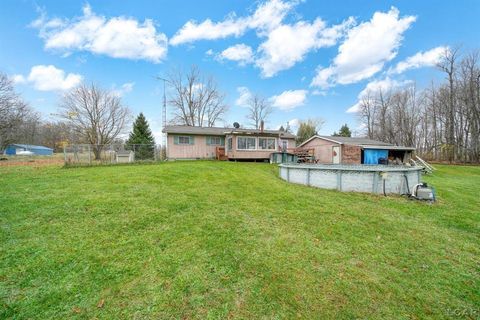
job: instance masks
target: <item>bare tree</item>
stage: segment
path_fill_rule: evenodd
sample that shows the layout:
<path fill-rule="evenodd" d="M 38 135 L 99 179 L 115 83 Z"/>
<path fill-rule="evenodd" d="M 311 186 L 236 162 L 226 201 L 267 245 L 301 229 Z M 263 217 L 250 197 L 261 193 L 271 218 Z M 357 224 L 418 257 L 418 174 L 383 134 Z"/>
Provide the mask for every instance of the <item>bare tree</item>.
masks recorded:
<path fill-rule="evenodd" d="M 189 126 L 200 126 L 213 127 L 216 122 L 220 121 L 228 110 L 228 108 L 224 101 L 225 95 L 219 91 L 216 83 L 212 77 L 206 77 L 202 76 L 199 70 L 196 66 L 192 66 L 189 72 L 185 75 L 180 71 L 172 72 L 169 76 L 169 83 L 173 90 L 173 92 L 169 100 L 170 105 L 174 108 L 173 112 L 174 116 L 173 122 L 176 123 Z"/>
<path fill-rule="evenodd" d="M 320 131 L 323 126 L 325 122 L 325 120 L 321 118 L 309 118 L 311 119 L 304 120 L 300 120 L 297 132 L 297 144 L 300 144 L 315 135 Z"/>
<path fill-rule="evenodd" d="M 17 139 L 17 134 L 22 124 L 28 115 L 32 113 L 31 110 L 19 95 L 15 92 L 13 83 L 7 75 L 0 73 L 0 150 L 4 149 L 9 144 L 13 142 Z"/>
<path fill-rule="evenodd" d="M 29 108 L 27 112 L 23 114 L 22 119 L 18 122 L 16 126 L 10 130 L 10 136 L 14 139 L 16 143 L 33 144 L 42 144 L 41 137 L 42 122 L 41 117 L 39 113 L 35 112 Z"/>
<path fill-rule="evenodd" d="M 63 121 L 49 121 L 41 124 L 39 131 L 39 140 L 38 144 L 42 145 L 47 146 L 55 150 L 56 152 L 61 151 L 63 146 L 70 143 L 79 143 L 80 141 L 77 136 L 72 130 L 69 125 L 69 124 Z"/>
<path fill-rule="evenodd" d="M 401 88 L 395 88 L 386 93 L 381 91 L 367 94 L 360 103 L 359 117 L 367 130 L 367 134 L 370 138 L 382 140 L 396 144 L 416 146 L 417 153 L 429 159 L 453 162 L 480 162 L 480 53 L 476 51 L 460 56 L 459 48 L 447 50 L 444 54 L 443 60 L 438 66 L 446 75 L 446 80 L 438 85 L 433 84 L 422 92 L 418 92 L 414 84 Z"/>
<path fill-rule="evenodd" d="M 112 143 L 120 134 L 124 132 L 127 123 L 130 119 L 130 113 L 128 108 L 122 105 L 121 98 L 113 92 L 106 91 L 93 84 L 89 85 L 82 84 L 66 93 L 64 96 L 60 105 L 60 115 L 85 142 L 93 145 L 93 151 L 95 155 L 95 159 L 100 159 L 101 153 L 105 144 Z"/>
<path fill-rule="evenodd" d="M 367 132 L 367 137 L 373 140 L 374 136 L 374 130 L 375 120 L 377 112 L 376 110 L 376 106 L 372 92 L 368 91 L 362 98 L 360 102 L 359 109 L 359 116 L 360 120 L 365 127 Z"/>
<path fill-rule="evenodd" d="M 475 162 L 480 162 L 480 67 L 479 65 L 480 55 L 479 51 L 474 51 L 464 57 L 460 64 L 459 81 L 460 100 L 464 106 L 461 113 L 463 118 L 465 118 L 465 124 L 463 130 L 462 129 L 464 143 L 463 147 L 464 157 L 468 157 Z"/>
<path fill-rule="evenodd" d="M 248 110 L 247 119 L 250 120 L 252 125 L 258 130 L 262 121 L 266 121 L 269 116 L 272 112 L 272 108 L 266 99 L 259 94 L 255 93 L 249 98 L 247 102 Z"/>
<path fill-rule="evenodd" d="M 455 155 L 454 146 L 455 148 L 455 80 L 456 66 L 459 54 L 459 48 L 457 47 L 455 48 L 450 48 L 446 49 L 442 57 L 442 60 L 437 64 L 438 68 L 443 71 L 447 74 L 448 86 L 448 102 L 446 106 L 446 116 L 446 130 L 445 134 L 446 138 L 446 143 L 448 158 L 450 162 L 454 161 Z"/>

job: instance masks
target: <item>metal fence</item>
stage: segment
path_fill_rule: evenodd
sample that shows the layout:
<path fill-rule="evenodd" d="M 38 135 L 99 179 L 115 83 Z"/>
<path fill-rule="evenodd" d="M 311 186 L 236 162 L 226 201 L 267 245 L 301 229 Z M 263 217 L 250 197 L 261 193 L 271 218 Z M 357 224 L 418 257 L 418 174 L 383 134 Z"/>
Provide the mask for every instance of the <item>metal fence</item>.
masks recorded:
<path fill-rule="evenodd" d="M 78 144 L 64 147 L 64 161 L 65 165 L 97 165 L 130 163 L 162 161 L 164 158 L 165 151 L 158 145 L 136 144 L 135 145 L 125 144 L 91 145 L 87 144 Z"/>

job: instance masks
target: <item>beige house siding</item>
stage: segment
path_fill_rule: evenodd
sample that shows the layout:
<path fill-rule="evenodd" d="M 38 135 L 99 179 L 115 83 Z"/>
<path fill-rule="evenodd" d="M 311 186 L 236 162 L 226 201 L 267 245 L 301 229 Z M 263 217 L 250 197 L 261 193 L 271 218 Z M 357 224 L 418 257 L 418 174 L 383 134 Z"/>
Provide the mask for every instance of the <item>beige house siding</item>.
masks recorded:
<path fill-rule="evenodd" d="M 235 135 L 225 135 L 225 154 L 230 160 L 239 159 L 269 159 L 272 152 L 279 151 L 281 150 L 281 141 L 287 141 L 287 148 L 295 148 L 295 139 L 291 138 L 288 139 L 269 136 Z M 167 139 L 167 155 L 168 159 L 212 159 L 216 157 L 216 145 L 207 145 L 207 136 L 203 135 L 173 134 L 168 134 Z M 258 138 L 276 138 L 275 150 L 263 150 L 259 149 L 253 150 L 237 150 L 237 136 L 252 137 L 257 139 L 256 144 L 258 149 Z M 194 136 L 194 142 L 192 145 L 184 144 L 175 144 L 175 136 Z M 232 150 L 228 150 L 228 138 L 232 136 Z"/>
<path fill-rule="evenodd" d="M 168 133 L 167 140 L 167 157 L 170 159 L 210 159 L 215 158 L 216 150 L 216 145 L 207 145 L 206 140 L 206 136 L 194 135 L 194 145 L 176 144 L 174 142 L 174 135 Z M 179 134 L 175 136 L 192 136 L 190 135 L 183 135 Z"/>
<path fill-rule="evenodd" d="M 302 148 L 310 149 L 313 148 L 314 150 L 314 156 L 318 163 L 323 163 L 327 164 L 333 162 L 333 146 L 341 146 L 337 143 L 318 138 L 315 138 L 303 145 Z"/>

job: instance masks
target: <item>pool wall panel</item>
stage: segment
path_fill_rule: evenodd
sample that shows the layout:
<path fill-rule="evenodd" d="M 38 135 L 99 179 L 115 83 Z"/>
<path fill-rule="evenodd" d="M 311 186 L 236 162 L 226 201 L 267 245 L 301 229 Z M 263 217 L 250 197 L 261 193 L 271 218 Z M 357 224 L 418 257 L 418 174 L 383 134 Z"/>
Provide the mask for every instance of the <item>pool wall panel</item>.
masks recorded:
<path fill-rule="evenodd" d="M 367 192 L 380 194 L 384 192 L 384 179 L 385 181 L 385 193 L 403 194 L 407 192 L 407 179 L 410 193 L 413 186 L 420 182 L 422 167 L 382 166 L 338 165 L 314 165 L 282 164 L 280 167 L 280 177 L 288 182 L 307 185 L 320 188 L 331 189 L 336 189 L 342 191 L 363 192 Z"/>

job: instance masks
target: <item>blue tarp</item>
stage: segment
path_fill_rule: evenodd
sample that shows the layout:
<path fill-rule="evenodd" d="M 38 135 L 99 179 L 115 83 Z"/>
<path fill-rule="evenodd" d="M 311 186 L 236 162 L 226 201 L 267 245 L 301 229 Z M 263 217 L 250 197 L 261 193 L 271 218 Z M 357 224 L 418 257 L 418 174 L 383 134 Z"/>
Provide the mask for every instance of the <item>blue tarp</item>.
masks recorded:
<path fill-rule="evenodd" d="M 52 155 L 53 153 L 53 149 L 43 146 L 32 145 L 20 144 L 12 144 L 6 147 L 4 154 L 9 155 L 16 155 L 17 149 L 20 149 L 25 151 L 29 151 L 33 152 L 34 155 Z"/>
<path fill-rule="evenodd" d="M 380 158 L 387 159 L 388 157 L 388 150 L 376 149 L 365 149 L 364 152 L 364 164 L 379 164 L 379 160 Z"/>

